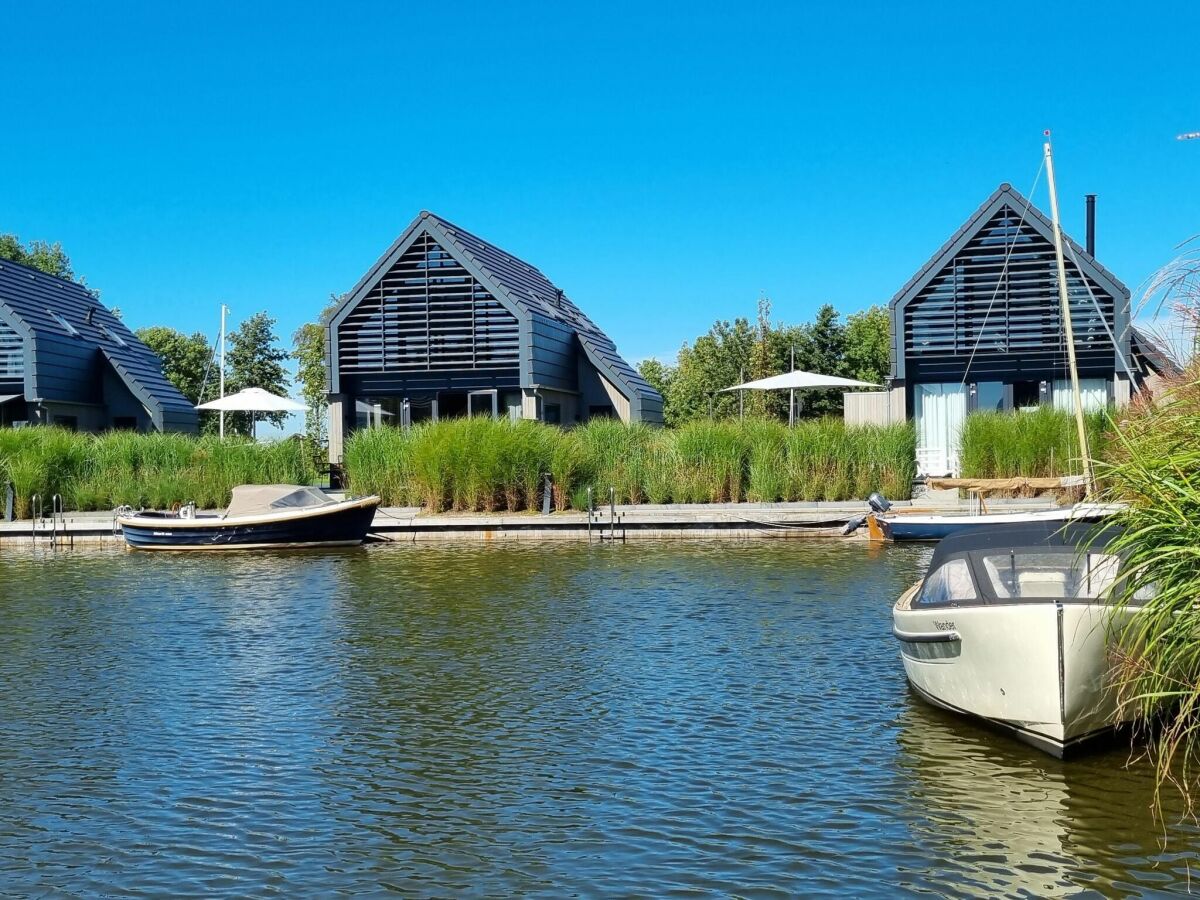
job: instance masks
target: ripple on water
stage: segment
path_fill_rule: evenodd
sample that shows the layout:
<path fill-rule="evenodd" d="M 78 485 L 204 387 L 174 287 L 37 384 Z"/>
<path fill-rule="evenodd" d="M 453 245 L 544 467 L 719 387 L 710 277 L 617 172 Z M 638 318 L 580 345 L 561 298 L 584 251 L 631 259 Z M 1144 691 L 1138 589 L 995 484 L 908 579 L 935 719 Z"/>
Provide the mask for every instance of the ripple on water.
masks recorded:
<path fill-rule="evenodd" d="M 1197 832 L 1173 826 L 1165 851 L 1149 811 L 1150 774 L 1117 752 L 1064 765 L 910 698 L 889 633 L 890 600 L 922 569 L 927 550 L 868 551 L 856 543 L 788 543 L 521 547 L 377 547 L 347 552 L 202 558 L 77 551 L 52 555 L 0 551 L 0 875 L 11 893 L 245 894 L 395 890 L 413 894 L 598 893 L 1055 895 L 1152 893 L 1185 885 Z"/>

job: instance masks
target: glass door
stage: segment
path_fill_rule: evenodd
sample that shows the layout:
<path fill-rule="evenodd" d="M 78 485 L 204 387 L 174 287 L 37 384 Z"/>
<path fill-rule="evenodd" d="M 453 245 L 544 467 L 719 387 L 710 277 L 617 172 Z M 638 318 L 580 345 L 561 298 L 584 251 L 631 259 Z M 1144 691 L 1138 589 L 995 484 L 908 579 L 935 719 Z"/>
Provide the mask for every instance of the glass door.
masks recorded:
<path fill-rule="evenodd" d="M 935 383 L 914 385 L 914 407 L 917 435 L 917 452 L 918 474 L 939 477 L 958 475 L 961 432 L 966 417 L 967 405 L 967 391 L 965 385 L 957 383 Z"/>

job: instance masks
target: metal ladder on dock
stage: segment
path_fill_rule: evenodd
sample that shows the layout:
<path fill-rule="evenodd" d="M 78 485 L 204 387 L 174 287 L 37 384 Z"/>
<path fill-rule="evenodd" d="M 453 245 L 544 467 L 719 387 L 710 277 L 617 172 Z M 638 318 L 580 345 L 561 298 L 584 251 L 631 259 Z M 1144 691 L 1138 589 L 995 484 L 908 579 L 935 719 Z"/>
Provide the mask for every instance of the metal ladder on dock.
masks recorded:
<path fill-rule="evenodd" d="M 593 501 L 593 489 L 589 486 L 587 490 L 588 500 L 588 532 L 589 542 L 595 540 L 613 542 L 619 541 L 625 543 L 626 535 L 624 524 L 624 513 L 617 514 L 615 500 L 615 487 L 609 487 L 608 519 L 606 524 L 604 507 L 596 508 Z M 607 523 L 607 534 L 605 529 Z"/>
<path fill-rule="evenodd" d="M 48 521 L 46 517 L 41 494 L 34 494 L 31 501 L 31 539 L 35 544 L 40 540 L 49 540 L 52 550 L 64 545 L 73 546 L 73 536 L 67 531 L 62 496 L 56 493 L 52 497 Z"/>

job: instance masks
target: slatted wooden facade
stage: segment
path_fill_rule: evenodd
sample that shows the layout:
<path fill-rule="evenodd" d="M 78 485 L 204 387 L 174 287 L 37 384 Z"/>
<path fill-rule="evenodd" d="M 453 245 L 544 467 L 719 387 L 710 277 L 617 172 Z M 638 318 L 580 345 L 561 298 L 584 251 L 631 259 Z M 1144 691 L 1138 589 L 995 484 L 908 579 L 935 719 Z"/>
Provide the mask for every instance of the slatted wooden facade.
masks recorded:
<path fill-rule="evenodd" d="M 1060 306 L 1052 225 L 1045 216 L 1010 186 L 1003 185 L 892 301 L 892 378 L 912 382 L 1048 380 L 1064 378 L 1066 349 Z M 1082 375 L 1112 378 L 1118 367 L 1118 351 L 1130 358 L 1129 290 L 1069 238 L 1066 260 L 1068 288 L 1079 368 Z"/>
<path fill-rule="evenodd" d="M 343 374 L 362 373 L 516 369 L 519 363 L 519 321 L 469 272 L 427 233 L 423 232 L 346 317 L 337 330 L 339 365 Z"/>
<path fill-rule="evenodd" d="M 24 342 L 21 336 L 10 326 L 0 320 L 0 382 L 23 382 L 25 374 L 25 365 Z"/>
<path fill-rule="evenodd" d="M 1066 351 L 1053 243 L 1030 223 L 1023 210 L 1004 204 L 903 308 L 904 349 L 909 373 L 940 380 L 969 373 L 978 381 L 1039 369 L 1062 370 Z M 1072 259 L 1067 260 L 1068 289 L 1080 369 L 1112 371 L 1115 351 L 1105 327 L 1116 329 L 1116 298 L 1096 280 L 1083 274 Z"/>

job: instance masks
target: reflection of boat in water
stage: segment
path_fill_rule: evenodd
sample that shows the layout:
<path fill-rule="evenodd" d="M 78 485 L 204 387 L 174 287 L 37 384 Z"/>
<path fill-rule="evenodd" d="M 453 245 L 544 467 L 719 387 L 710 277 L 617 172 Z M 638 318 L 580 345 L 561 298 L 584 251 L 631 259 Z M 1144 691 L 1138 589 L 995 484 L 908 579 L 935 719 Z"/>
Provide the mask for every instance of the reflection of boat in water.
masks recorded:
<path fill-rule="evenodd" d="M 117 521 L 130 548 L 145 550 L 244 550 L 356 545 L 363 542 L 381 499 L 376 496 L 338 501 L 317 488 L 293 485 L 244 485 L 234 488 L 229 508 L 223 515 L 196 515 L 193 506 L 185 507 L 176 513 L 144 512 L 119 515 Z"/>
<path fill-rule="evenodd" d="M 939 543 L 926 576 L 901 596 L 893 608 L 893 633 L 900 643 L 902 660 L 909 683 L 924 698 L 947 709 L 979 717 L 1009 731 L 1028 743 L 1060 757 L 1111 731 L 1117 715 L 1116 697 L 1108 685 L 1110 628 L 1121 628 L 1138 607 L 1113 608 L 1107 600 L 1117 581 L 1120 559 L 1104 550 L 1116 531 L 1075 524 L 1042 523 L 1009 526 L 952 535 Z"/>
<path fill-rule="evenodd" d="M 1198 840 L 1195 825 L 1180 823 L 1181 811 L 1171 796 L 1163 823 L 1156 821 L 1149 802 L 1154 790 L 1153 767 L 1144 760 L 1131 765 L 1128 745 L 1066 764 L 916 699 L 902 709 L 896 721 L 898 777 L 893 801 L 896 817 L 903 823 L 914 860 L 906 865 L 903 845 L 894 849 L 912 889 L 943 896 L 949 883 L 957 896 L 1116 896 L 1187 888 L 1189 853 Z M 1161 842 L 1166 837 L 1170 850 L 1182 851 L 1163 856 Z"/>

